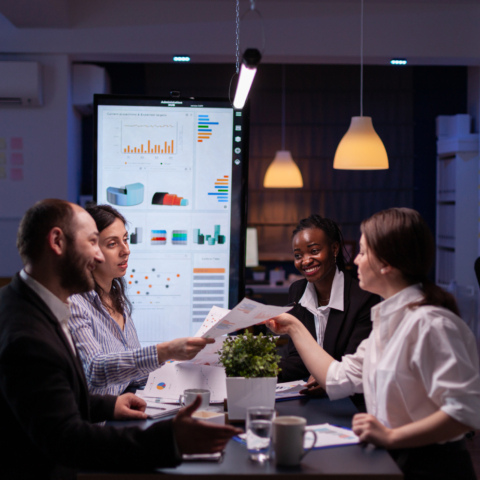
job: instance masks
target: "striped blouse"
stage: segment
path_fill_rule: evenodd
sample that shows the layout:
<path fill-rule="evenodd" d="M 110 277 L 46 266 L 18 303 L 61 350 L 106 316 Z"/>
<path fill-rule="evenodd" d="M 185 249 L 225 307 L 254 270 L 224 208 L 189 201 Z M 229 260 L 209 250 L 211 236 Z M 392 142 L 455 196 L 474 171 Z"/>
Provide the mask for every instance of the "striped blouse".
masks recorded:
<path fill-rule="evenodd" d="M 141 347 L 133 321 L 129 314 L 125 315 L 125 325 L 123 331 L 110 315 L 95 290 L 81 295 L 74 295 L 70 297 L 72 314 L 68 321 L 71 332 L 82 362 L 87 380 L 90 393 L 120 395 L 131 384 L 145 384 L 149 373 L 159 368 L 156 346 Z"/>

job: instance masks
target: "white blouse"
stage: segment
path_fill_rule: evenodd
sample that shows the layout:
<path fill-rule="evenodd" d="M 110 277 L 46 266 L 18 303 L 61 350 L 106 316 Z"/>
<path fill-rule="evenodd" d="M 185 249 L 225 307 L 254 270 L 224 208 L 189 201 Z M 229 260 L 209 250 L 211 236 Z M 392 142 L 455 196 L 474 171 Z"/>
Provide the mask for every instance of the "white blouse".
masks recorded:
<path fill-rule="evenodd" d="M 480 392 L 479 359 L 474 336 L 466 324 L 457 316 L 447 309 L 433 306 L 422 306 L 411 310 L 407 305 L 423 298 L 419 286 L 411 286 L 373 307 L 371 313 L 373 328 L 370 336 L 360 344 L 355 354 L 344 356 L 341 362 L 334 361 L 327 372 L 326 389 L 330 399 L 342 398 L 355 393 L 364 393 L 368 412 L 389 428 L 396 428 L 427 417 L 440 409 L 456 420 L 474 429 L 480 429 Z"/>

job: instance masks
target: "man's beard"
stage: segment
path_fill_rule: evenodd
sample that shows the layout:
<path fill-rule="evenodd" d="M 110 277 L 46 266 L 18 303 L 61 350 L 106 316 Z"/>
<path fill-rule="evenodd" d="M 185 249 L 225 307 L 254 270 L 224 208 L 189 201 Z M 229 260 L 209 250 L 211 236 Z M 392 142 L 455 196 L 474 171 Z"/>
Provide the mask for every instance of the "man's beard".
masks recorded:
<path fill-rule="evenodd" d="M 60 283 L 63 288 L 73 294 L 87 292 L 94 289 L 95 283 L 91 271 L 87 269 L 87 265 L 88 261 L 75 249 L 75 241 L 68 239 L 66 251 L 64 256 L 59 263 L 59 267 Z"/>

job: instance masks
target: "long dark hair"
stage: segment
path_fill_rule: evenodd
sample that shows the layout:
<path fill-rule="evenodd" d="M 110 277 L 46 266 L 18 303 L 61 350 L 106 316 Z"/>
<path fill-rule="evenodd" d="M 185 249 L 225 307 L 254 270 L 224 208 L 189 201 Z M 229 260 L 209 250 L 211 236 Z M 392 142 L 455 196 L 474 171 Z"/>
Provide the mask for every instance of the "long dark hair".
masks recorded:
<path fill-rule="evenodd" d="M 376 213 L 368 219 L 363 221 L 361 225 L 361 231 L 365 238 L 368 247 L 373 253 L 377 259 L 399 270 L 409 285 L 421 283 L 424 296 L 423 300 L 409 306 L 414 307 L 424 305 L 441 306 L 459 315 L 458 307 L 455 298 L 432 282 L 427 276 L 433 264 L 435 256 L 435 246 L 433 237 L 427 224 L 417 211 L 407 208 L 393 208 Z"/>
<path fill-rule="evenodd" d="M 130 316 L 132 312 L 132 306 L 126 294 L 126 282 L 123 277 L 119 277 L 114 279 L 113 278 L 111 291 L 106 293 L 96 281 L 94 289 L 99 296 L 104 306 L 110 311 L 113 309 L 103 301 L 105 297 L 109 297 L 115 310 L 123 314 L 128 313 Z M 127 223 L 126 219 L 115 209 L 108 205 L 87 206 L 86 210 L 93 218 L 95 220 L 98 231 L 101 232 L 112 224 L 117 219 L 121 220 L 125 226 Z"/>
<path fill-rule="evenodd" d="M 329 241 L 330 245 L 336 242 L 339 242 L 339 250 L 336 259 L 337 265 L 340 271 L 345 272 L 345 260 L 344 253 L 345 249 L 343 236 L 337 224 L 332 220 L 313 213 L 308 218 L 300 220 L 293 232 L 292 237 L 301 231 L 308 229 L 319 229 L 323 230 Z"/>

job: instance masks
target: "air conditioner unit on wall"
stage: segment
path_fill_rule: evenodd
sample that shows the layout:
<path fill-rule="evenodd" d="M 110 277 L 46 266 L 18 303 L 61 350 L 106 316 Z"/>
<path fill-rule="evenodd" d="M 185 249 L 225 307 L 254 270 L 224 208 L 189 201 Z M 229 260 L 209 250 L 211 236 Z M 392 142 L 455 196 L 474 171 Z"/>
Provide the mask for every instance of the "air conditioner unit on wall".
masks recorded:
<path fill-rule="evenodd" d="M 38 62 L 24 62 L 4 61 L 0 63 L 0 106 L 10 106 L 37 107 L 43 105 L 43 92 L 42 85 L 41 64 Z"/>

